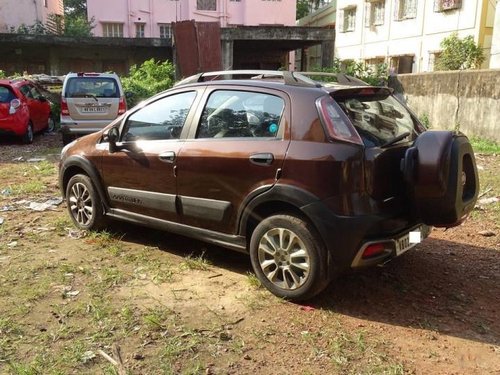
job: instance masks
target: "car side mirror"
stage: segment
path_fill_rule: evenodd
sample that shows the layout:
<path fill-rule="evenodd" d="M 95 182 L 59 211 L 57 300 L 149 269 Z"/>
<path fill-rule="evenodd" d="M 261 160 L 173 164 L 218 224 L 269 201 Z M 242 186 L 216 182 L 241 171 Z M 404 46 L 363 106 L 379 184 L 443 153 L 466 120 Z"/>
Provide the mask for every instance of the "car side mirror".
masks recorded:
<path fill-rule="evenodd" d="M 105 138 L 109 143 L 109 152 L 112 153 L 118 151 L 116 143 L 119 141 L 119 131 L 117 127 L 112 127 L 108 132 Z"/>

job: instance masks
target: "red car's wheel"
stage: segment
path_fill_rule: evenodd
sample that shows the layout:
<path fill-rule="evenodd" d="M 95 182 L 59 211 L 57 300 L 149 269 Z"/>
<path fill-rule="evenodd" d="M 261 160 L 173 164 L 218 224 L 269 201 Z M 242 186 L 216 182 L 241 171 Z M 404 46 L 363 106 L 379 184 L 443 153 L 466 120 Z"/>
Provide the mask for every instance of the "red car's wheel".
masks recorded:
<path fill-rule="evenodd" d="M 33 141 L 34 137 L 33 126 L 31 122 L 32 121 L 29 121 L 27 126 L 26 131 L 22 138 L 23 143 L 27 144 L 31 144 Z"/>

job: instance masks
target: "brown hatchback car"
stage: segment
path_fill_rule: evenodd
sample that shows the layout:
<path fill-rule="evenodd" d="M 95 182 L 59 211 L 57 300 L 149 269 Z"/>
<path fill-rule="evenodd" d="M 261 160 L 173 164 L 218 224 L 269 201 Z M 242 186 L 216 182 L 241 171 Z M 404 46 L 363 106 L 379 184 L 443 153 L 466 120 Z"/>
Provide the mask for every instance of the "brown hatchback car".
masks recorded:
<path fill-rule="evenodd" d="M 368 86 L 360 80 L 338 74 L 335 83 L 320 84 L 298 73 L 270 71 L 230 71 L 199 74 L 133 108 L 101 131 L 76 140 L 63 149 L 60 167 L 60 186 L 73 221 L 80 229 L 100 229 L 109 217 L 177 233 L 248 253 L 254 270 L 263 285 L 276 295 L 291 300 L 307 300 L 322 291 L 334 277 L 353 269 L 383 263 L 405 252 L 427 236 L 430 226 L 450 227 L 461 223 L 475 205 L 479 186 L 474 154 L 468 139 L 462 134 L 449 131 L 426 131 L 412 112 L 395 98 L 389 88 Z"/>

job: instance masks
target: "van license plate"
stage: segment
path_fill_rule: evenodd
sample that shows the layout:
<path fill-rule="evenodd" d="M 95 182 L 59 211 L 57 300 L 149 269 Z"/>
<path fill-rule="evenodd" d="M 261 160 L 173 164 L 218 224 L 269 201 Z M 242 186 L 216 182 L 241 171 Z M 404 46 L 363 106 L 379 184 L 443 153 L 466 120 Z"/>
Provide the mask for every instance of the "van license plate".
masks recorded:
<path fill-rule="evenodd" d="M 87 113 L 100 113 L 105 112 L 105 108 L 103 107 L 83 107 L 82 110 L 82 112 Z"/>

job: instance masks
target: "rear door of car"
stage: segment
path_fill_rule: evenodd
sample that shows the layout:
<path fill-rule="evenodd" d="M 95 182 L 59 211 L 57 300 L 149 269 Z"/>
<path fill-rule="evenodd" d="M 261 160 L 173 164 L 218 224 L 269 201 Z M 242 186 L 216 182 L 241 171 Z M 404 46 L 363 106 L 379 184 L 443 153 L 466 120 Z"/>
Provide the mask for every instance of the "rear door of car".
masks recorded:
<path fill-rule="evenodd" d="M 120 96 L 120 91 L 118 83 L 116 79 L 112 77 L 103 77 L 98 74 L 94 75 L 85 74 L 68 78 L 64 89 L 63 96 L 66 101 L 68 108 L 70 117 L 75 121 L 82 120 L 114 120 L 118 115 Z"/>
<path fill-rule="evenodd" d="M 288 96 L 280 91 L 261 89 L 223 86 L 224 87 L 210 87 L 205 93 L 203 101 L 204 105 L 200 107 L 196 116 L 198 123 L 194 123 L 177 159 L 177 191 L 182 217 L 182 223 L 189 225 L 227 233 L 236 233 L 238 213 L 248 198 L 272 187 L 278 178 L 290 141 L 290 104 Z"/>
<path fill-rule="evenodd" d="M 46 112 L 46 101 L 45 103 L 41 101 L 37 94 L 39 95 L 38 91 L 35 90 L 34 86 L 28 83 L 25 83 L 19 86 L 19 90 L 25 98 L 29 109 L 30 118 L 34 127 L 33 131 L 38 131 L 42 129 L 46 123 L 46 116 L 49 116 Z"/>

